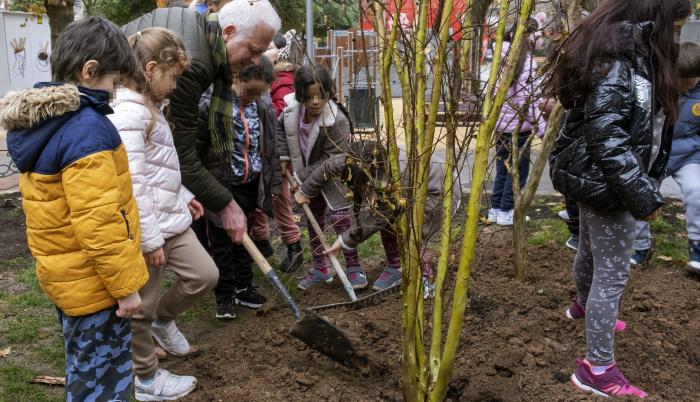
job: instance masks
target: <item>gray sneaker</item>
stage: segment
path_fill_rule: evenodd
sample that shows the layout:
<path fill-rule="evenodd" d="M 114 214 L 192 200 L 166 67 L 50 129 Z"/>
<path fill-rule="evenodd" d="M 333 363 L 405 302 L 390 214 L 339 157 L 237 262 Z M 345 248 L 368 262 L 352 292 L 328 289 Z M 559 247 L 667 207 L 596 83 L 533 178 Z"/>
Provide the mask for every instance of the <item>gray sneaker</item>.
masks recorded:
<path fill-rule="evenodd" d="M 298 282 L 297 287 L 302 290 L 306 290 L 313 286 L 323 283 L 328 283 L 332 282 L 333 278 L 328 269 L 325 273 L 312 267 L 303 279 Z"/>
<path fill-rule="evenodd" d="M 378 279 L 374 282 L 373 287 L 374 290 L 378 291 L 387 289 L 401 283 L 402 279 L 402 272 L 396 268 L 386 267 Z"/>
<path fill-rule="evenodd" d="M 361 267 L 357 266 L 353 267 L 347 267 L 347 276 L 350 283 L 355 290 L 363 289 L 368 286 L 368 282 L 365 274 Z"/>

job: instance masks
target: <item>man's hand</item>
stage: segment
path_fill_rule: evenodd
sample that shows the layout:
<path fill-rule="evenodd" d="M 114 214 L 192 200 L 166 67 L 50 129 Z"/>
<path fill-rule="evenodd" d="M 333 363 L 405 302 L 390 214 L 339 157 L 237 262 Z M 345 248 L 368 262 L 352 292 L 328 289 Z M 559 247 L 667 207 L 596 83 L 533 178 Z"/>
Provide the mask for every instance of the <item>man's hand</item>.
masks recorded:
<path fill-rule="evenodd" d="M 295 201 L 300 205 L 304 204 L 308 204 L 310 203 L 310 199 L 304 195 L 301 191 L 296 191 L 294 194 Z"/>
<path fill-rule="evenodd" d="M 116 312 L 116 316 L 123 318 L 128 318 L 132 316 L 137 313 L 141 304 L 141 300 L 140 296 L 138 292 L 134 292 L 134 293 L 118 299 L 118 308 Z"/>
<path fill-rule="evenodd" d="M 289 163 L 289 161 L 285 160 L 284 160 L 280 162 L 282 174 L 285 175 L 288 169 Z"/>
<path fill-rule="evenodd" d="M 337 256 L 342 248 L 341 243 L 340 237 L 338 237 L 332 246 L 328 249 L 324 251 L 323 252 L 324 255 L 332 255 Z"/>
<path fill-rule="evenodd" d="M 650 215 L 642 219 L 643 221 L 650 222 L 655 220 L 661 215 L 662 209 L 660 206 L 657 210 L 656 210 Z"/>
<path fill-rule="evenodd" d="M 227 231 L 233 243 L 238 244 L 242 243 L 243 236 L 247 231 L 246 217 L 242 210 L 233 199 L 224 209 L 219 212 L 220 219 L 221 219 L 223 228 Z"/>
<path fill-rule="evenodd" d="M 204 213 L 204 209 L 201 203 L 200 203 L 195 199 L 194 199 L 188 204 L 188 208 L 192 216 L 193 220 L 197 220 L 202 217 Z"/>
<path fill-rule="evenodd" d="M 165 257 L 164 252 L 162 247 L 147 253 L 144 253 L 144 257 L 148 265 L 155 268 L 161 268 L 165 263 Z"/>

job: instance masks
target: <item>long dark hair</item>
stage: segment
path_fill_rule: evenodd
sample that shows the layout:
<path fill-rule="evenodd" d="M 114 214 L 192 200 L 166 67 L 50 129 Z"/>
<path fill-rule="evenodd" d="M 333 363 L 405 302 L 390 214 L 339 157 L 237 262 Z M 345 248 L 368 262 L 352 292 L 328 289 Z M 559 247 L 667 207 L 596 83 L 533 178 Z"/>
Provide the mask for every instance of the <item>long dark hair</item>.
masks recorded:
<path fill-rule="evenodd" d="M 600 63 L 614 60 L 626 51 L 619 36 L 622 22 L 639 23 L 649 21 L 654 22 L 654 30 L 650 40 L 652 64 L 654 69 L 655 99 L 656 105 L 662 108 L 669 119 L 676 120 L 678 96 L 675 63 L 679 53 L 674 43 L 674 23 L 690 16 L 691 10 L 689 0 L 607 0 L 593 11 L 572 34 L 559 50 L 555 68 L 550 83 L 550 88 L 566 106 L 572 100 L 587 93 L 596 82 L 595 77 L 601 71 L 594 71 Z M 641 46 L 649 46 L 643 43 L 637 43 Z"/>

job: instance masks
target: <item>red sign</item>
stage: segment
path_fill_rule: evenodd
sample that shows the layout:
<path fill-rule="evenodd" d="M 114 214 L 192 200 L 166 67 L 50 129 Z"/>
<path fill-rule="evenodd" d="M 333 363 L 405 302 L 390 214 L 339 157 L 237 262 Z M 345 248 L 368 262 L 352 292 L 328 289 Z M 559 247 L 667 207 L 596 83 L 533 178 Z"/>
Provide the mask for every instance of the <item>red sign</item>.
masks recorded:
<path fill-rule="evenodd" d="M 393 23 L 398 20 L 398 22 L 403 29 L 407 31 L 414 29 L 418 16 L 418 9 L 411 0 L 385 0 L 384 20 L 386 29 L 390 29 Z M 454 2 L 450 18 L 450 23 L 453 39 L 458 40 L 461 36 L 461 28 L 465 13 L 466 7 L 466 0 L 453 0 Z M 438 12 L 438 8 L 440 4 L 440 0 L 429 0 L 428 21 L 428 28 L 433 28 Z M 362 30 L 374 30 L 374 22 L 371 11 L 367 9 L 366 3 L 363 3 L 363 9 Z M 397 2 L 400 8 L 397 13 Z"/>

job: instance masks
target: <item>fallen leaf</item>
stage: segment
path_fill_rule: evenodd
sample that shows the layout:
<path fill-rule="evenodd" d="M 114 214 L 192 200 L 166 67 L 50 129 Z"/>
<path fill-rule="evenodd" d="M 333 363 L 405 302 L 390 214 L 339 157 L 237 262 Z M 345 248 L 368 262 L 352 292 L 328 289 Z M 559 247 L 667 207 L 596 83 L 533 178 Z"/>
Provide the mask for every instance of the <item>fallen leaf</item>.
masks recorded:
<path fill-rule="evenodd" d="M 680 220 L 686 220 L 686 215 L 684 214 L 678 213 L 677 215 L 676 213 L 676 218 Z"/>
<path fill-rule="evenodd" d="M 7 348 L 0 350 L 0 358 L 3 358 L 7 356 L 11 353 L 11 347 L 7 347 Z"/>
<path fill-rule="evenodd" d="M 676 232 L 678 233 L 674 233 L 674 237 L 679 238 L 686 238 L 687 236 L 687 234 L 682 232 Z"/>
<path fill-rule="evenodd" d="M 35 377 L 32 383 L 51 385 L 58 385 L 65 386 L 65 377 L 42 376 L 40 376 L 42 375 Z"/>
<path fill-rule="evenodd" d="M 658 256 L 657 255 L 657 260 L 658 259 L 669 262 L 672 261 L 673 261 L 673 257 L 662 255 Z"/>

